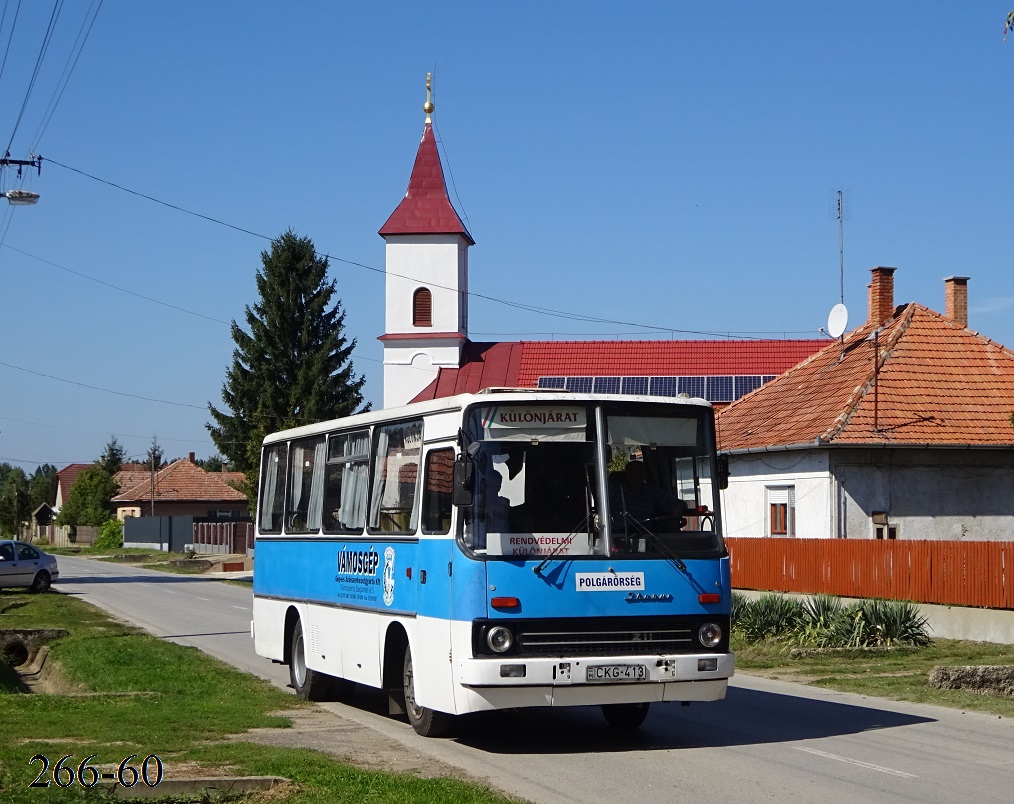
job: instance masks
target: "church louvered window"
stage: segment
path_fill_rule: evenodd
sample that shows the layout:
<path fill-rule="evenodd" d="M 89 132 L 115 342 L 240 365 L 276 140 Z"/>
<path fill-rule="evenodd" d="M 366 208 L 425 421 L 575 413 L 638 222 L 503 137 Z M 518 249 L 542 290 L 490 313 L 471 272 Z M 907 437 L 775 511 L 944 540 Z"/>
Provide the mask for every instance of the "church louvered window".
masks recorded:
<path fill-rule="evenodd" d="M 431 292 L 426 288 L 420 288 L 415 291 L 413 298 L 413 326 L 418 327 L 428 327 L 432 326 L 432 299 Z"/>

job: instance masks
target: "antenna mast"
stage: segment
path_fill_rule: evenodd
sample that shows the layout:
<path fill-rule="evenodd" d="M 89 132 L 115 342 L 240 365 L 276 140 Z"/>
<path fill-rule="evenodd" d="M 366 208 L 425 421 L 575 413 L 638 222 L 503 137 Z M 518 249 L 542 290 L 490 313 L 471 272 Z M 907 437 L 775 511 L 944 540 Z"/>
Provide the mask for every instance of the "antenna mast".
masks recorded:
<path fill-rule="evenodd" d="M 840 302 L 844 305 L 844 270 L 843 247 L 843 231 L 844 211 L 843 194 L 840 189 L 837 193 L 837 215 L 839 226 L 839 241 L 840 263 Z"/>

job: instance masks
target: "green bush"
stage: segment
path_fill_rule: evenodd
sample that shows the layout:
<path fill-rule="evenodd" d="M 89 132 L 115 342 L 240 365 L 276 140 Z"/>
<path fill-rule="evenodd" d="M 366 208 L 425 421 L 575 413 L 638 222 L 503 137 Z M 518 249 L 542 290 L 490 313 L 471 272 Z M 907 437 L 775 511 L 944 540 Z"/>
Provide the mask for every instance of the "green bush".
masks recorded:
<path fill-rule="evenodd" d="M 120 548 L 123 544 L 123 525 L 121 521 L 114 519 L 109 519 L 101 525 L 100 531 L 94 545 L 95 549 L 106 550 Z"/>

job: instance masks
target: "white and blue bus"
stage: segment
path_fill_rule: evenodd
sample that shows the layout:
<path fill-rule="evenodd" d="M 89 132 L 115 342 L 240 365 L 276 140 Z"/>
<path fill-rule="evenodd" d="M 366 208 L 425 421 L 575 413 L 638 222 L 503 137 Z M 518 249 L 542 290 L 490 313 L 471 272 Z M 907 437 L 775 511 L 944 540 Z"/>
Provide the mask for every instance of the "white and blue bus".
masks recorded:
<path fill-rule="evenodd" d="M 728 555 L 721 533 L 719 490 L 727 481 L 727 468 L 716 454 L 713 408 L 704 400 L 537 391 L 495 390 L 428 401 L 288 430 L 266 437 L 262 452 L 256 534 L 252 633 L 258 654 L 289 665 L 292 686 L 304 700 L 344 700 L 358 683 L 388 691 L 393 714 L 405 714 L 416 731 L 426 736 L 444 733 L 457 714 L 502 708 L 599 705 L 610 725 L 636 729 L 653 701 L 710 701 L 724 698 L 735 660 L 729 648 L 731 593 Z"/>

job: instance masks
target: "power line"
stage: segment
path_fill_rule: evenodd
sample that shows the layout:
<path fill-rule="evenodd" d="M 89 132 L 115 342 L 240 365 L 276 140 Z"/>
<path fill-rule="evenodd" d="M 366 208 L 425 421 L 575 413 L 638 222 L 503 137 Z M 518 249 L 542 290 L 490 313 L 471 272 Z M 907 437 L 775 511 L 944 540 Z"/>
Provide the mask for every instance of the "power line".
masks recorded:
<path fill-rule="evenodd" d="M 229 326 L 231 322 L 220 319 L 132 291 L 81 272 L 64 266 L 4 243 L 0 236 L 0 246 L 56 268 L 95 283 L 118 291 L 131 296 L 190 315 Z"/>
<path fill-rule="evenodd" d="M 734 333 L 697 330 L 688 330 L 605 318 L 555 309 L 501 298 L 469 290 L 467 296 L 518 309 L 567 320 L 632 327 L 655 332 L 664 332 L 720 338 L 732 338 Z M 271 242 L 275 238 L 179 206 L 101 178 L 47 157 L 46 161 L 95 181 L 178 211 Z M 356 267 L 379 274 L 413 281 L 417 278 L 325 253 L 314 251 L 317 257 Z M 433 287 L 453 291 L 457 289 L 437 283 L 430 283 Z M 743 335 L 742 338 L 751 340 L 759 338 Z"/>
<path fill-rule="evenodd" d="M 203 406 L 149 397 L 95 386 L 63 378 L 0 361 L 0 365 L 30 374 L 68 384 L 130 398 L 182 407 L 204 410 Z"/>
<path fill-rule="evenodd" d="M 33 153 L 37 148 L 62 97 L 85 46 L 104 0 L 94 0 L 86 13 L 77 37 L 69 55 L 68 60 L 49 105 L 43 115 L 43 120 L 32 141 L 31 149 Z M 91 22 L 87 21 L 91 14 Z"/>
<path fill-rule="evenodd" d="M 59 14 L 62 9 L 63 0 L 56 0 L 50 19 L 25 96 L 6 149 L 8 153 L 21 122 L 40 70 L 43 61 L 48 50 Z"/>

